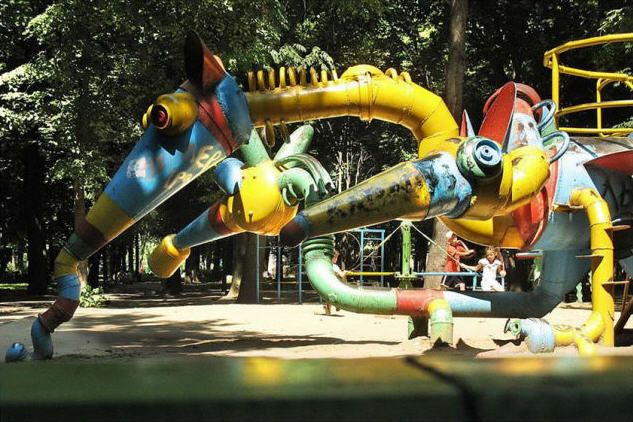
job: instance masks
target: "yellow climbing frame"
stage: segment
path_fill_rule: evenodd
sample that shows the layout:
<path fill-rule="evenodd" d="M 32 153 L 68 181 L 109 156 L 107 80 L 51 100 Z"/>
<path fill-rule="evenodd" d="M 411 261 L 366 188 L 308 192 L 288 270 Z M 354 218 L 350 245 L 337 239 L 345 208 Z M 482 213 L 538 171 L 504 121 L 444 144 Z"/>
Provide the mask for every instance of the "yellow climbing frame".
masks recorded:
<path fill-rule="evenodd" d="M 552 70 L 552 99 L 557 106 L 556 118 L 575 113 L 591 110 L 596 110 L 596 126 L 592 128 L 568 127 L 560 127 L 561 130 L 578 135 L 625 136 L 633 131 L 629 128 L 603 128 L 602 110 L 608 108 L 633 107 L 633 99 L 607 101 L 603 100 L 602 92 L 605 87 L 615 83 L 621 83 L 629 88 L 633 94 L 633 76 L 624 73 L 591 71 L 563 65 L 560 60 L 561 54 L 571 50 L 619 42 L 633 42 L 633 33 L 622 33 L 590 38 L 568 42 L 544 53 L 544 66 Z M 595 81 L 596 87 L 596 101 L 567 107 L 560 107 L 560 74 L 579 77 Z"/>

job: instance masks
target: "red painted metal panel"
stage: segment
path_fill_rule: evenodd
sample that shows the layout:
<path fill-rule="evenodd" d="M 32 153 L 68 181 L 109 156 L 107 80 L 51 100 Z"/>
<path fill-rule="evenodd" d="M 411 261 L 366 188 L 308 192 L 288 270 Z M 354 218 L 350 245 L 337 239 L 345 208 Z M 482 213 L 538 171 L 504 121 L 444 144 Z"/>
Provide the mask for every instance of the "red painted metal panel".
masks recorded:
<path fill-rule="evenodd" d="M 585 163 L 585 166 L 592 166 L 599 167 L 615 171 L 621 172 L 628 175 L 633 175 L 633 150 L 627 150 L 599 157 Z"/>
<path fill-rule="evenodd" d="M 512 213 L 513 220 L 521 237 L 524 241 L 526 245 L 530 246 L 536 243 L 542 234 L 547 224 L 547 217 L 550 211 L 555 193 L 558 175 L 558 161 L 550 166 L 550 177 L 541 192 L 529 203 L 518 209 Z"/>
<path fill-rule="evenodd" d="M 516 87 L 513 82 L 509 82 L 499 89 L 489 98 L 484 106 L 485 117 L 483 122 L 479 131 L 479 135 L 492 139 L 501 145 L 503 145 L 512 120 L 513 110 L 516 93 Z"/>

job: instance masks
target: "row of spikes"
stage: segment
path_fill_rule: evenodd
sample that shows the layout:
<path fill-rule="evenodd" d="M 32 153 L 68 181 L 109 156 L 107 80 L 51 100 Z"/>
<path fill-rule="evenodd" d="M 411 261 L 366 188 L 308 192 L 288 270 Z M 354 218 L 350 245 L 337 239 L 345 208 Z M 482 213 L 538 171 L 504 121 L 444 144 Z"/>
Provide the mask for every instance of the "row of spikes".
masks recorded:
<path fill-rule="evenodd" d="M 320 74 L 313 68 L 309 69 L 310 81 L 308 84 L 308 72 L 303 68 L 299 68 L 298 72 L 292 67 L 281 67 L 277 73 L 274 69 L 253 71 L 248 72 L 248 86 L 249 92 L 282 89 L 299 85 L 305 87 L 311 86 L 316 87 L 326 84 L 331 80 L 335 82 L 339 80 L 336 70 L 321 70 Z M 271 149 L 275 144 L 276 140 L 275 125 L 269 120 L 266 120 L 262 136 Z M 401 80 L 407 83 L 412 83 L 411 75 L 407 72 L 402 72 L 399 74 L 394 68 L 390 68 L 385 71 L 385 76 L 395 80 Z M 285 122 L 282 121 L 278 126 L 282 137 L 286 142 L 289 138 L 289 131 Z"/>
<path fill-rule="evenodd" d="M 329 71 L 324 69 L 318 72 L 312 67 L 307 72 L 305 68 L 300 68 L 296 70 L 292 67 L 280 67 L 278 71 L 271 69 L 267 70 L 249 71 L 247 75 L 249 92 L 262 91 L 278 89 L 284 89 L 289 86 L 317 87 L 328 84 L 330 80 L 336 82 L 339 78 L 335 68 Z M 410 74 L 406 71 L 399 74 L 394 68 L 390 68 L 385 71 L 385 76 L 389 77 L 395 80 L 399 79 L 407 83 L 413 83 Z"/>
<path fill-rule="evenodd" d="M 337 81 L 338 77 L 336 70 L 329 71 L 324 69 L 318 72 L 312 67 L 307 72 L 305 68 L 281 67 L 277 72 L 273 69 L 267 70 L 249 71 L 247 75 L 248 77 L 248 88 L 250 92 L 258 91 L 273 90 L 277 88 L 283 89 L 288 86 L 293 87 L 298 85 L 303 87 L 312 86 L 317 87 L 323 84 L 327 84 L 330 80 Z"/>

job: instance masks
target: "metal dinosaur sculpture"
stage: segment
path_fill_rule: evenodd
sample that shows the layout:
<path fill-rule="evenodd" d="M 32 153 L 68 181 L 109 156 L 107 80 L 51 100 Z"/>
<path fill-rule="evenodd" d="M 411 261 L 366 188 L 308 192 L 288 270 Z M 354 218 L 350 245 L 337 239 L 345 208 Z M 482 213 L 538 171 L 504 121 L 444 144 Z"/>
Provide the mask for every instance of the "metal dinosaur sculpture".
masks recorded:
<path fill-rule="evenodd" d="M 188 79 L 175 93 L 160 96 L 142 117 L 146 131 L 54 262 L 59 294 L 52 306 L 34 321 L 31 332 L 33 353 L 17 342 L 7 351 L 6 360 L 48 359 L 53 356 L 52 332 L 62 323 L 71 319 L 79 303 L 80 286 L 76 266 L 209 168 L 226 196 L 177 234 L 166 237 L 149 259 L 152 271 L 166 278 L 187 258 L 190 247 L 243 231 L 279 236 L 287 246 L 303 242 L 307 273 L 315 289 L 332 304 L 356 312 L 430 316 L 435 338 L 452 341 L 452 316 L 540 317 L 551 311 L 591 267 L 594 311 L 583 327 L 553 327 L 538 318 L 512 321 L 507 327 L 525 338 L 532 351 L 551 351 L 557 345 L 575 343 L 582 353 L 592 354 L 597 340 L 613 347 L 613 252 L 627 270 L 633 270 L 631 230 L 621 223 L 633 218 L 631 140 L 570 139 L 555 128 L 552 102 L 542 102 L 529 86 L 507 83 L 485 105 L 486 118 L 477 136 L 465 115 L 461 132 L 441 98 L 412 82 L 408 74 L 389 69 L 384 73 L 369 65 L 354 66 L 341 74 L 287 69 L 249 74 L 249 91 L 245 95 L 220 62 L 195 34 L 188 35 L 185 48 L 185 66 Z M 332 269 L 333 238 L 328 234 L 394 219 L 418 220 L 438 217 L 462 237 L 481 244 L 543 252 L 542 282 L 530 293 L 447 292 L 427 289 L 358 289 L 339 281 Z M 340 116 L 357 116 L 364 120 L 381 119 L 408 127 L 419 142 L 419 159 L 397 165 L 340 194 L 327 198 L 330 179 L 320 163 L 304 153 L 311 137 L 310 128 L 301 128 L 271 161 L 253 127 L 264 127 L 270 140 L 275 125 Z M 245 162 L 227 157 L 240 148 Z M 306 201 L 307 207 L 297 214 L 299 201 Z M 614 238 L 612 232 L 626 229 Z"/>

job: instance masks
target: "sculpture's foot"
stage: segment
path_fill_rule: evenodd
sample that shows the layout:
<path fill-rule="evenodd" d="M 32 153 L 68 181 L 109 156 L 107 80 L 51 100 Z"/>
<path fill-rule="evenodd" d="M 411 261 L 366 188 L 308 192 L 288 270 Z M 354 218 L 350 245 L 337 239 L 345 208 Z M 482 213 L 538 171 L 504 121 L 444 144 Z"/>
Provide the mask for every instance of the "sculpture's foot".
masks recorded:
<path fill-rule="evenodd" d="M 8 349 L 5 355 L 5 362 L 10 363 L 23 361 L 27 361 L 32 359 L 32 353 L 27 350 L 26 346 L 22 343 L 16 342 L 11 345 Z"/>

